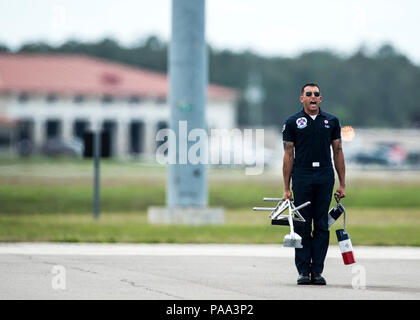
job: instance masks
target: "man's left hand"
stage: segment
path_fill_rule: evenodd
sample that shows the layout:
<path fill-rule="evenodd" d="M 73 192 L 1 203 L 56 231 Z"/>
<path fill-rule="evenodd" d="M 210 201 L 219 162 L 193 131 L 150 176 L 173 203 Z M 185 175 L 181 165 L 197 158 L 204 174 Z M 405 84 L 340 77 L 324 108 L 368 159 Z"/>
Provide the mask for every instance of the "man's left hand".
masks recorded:
<path fill-rule="evenodd" d="M 338 194 L 338 198 L 341 199 L 341 198 L 345 198 L 346 194 L 345 193 L 345 187 L 343 186 L 339 186 L 336 192 Z"/>

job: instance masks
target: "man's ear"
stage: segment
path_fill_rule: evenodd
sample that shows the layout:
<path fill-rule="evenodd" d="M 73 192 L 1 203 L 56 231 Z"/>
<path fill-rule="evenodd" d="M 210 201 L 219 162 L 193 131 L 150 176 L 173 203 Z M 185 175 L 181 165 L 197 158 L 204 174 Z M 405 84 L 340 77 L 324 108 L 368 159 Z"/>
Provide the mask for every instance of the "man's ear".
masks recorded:
<path fill-rule="evenodd" d="M 322 102 L 322 97 L 321 95 L 319 101 Z"/>
<path fill-rule="evenodd" d="M 304 98 L 302 94 L 300 97 L 300 102 L 304 103 L 303 102 L 303 100 Z"/>

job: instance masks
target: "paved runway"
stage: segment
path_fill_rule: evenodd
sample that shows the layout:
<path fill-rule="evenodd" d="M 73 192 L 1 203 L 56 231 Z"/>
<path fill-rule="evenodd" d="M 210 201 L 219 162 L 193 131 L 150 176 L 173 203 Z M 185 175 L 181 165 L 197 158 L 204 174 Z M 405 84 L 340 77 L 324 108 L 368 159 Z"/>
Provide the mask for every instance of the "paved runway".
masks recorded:
<path fill-rule="evenodd" d="M 151 244 L 58 244 L 36 243 L 2 243 L 0 247 L 0 299 L 191 299 L 221 300 L 228 299 L 248 300 L 253 299 L 420 299 L 420 248 L 396 247 L 354 247 L 357 264 L 344 266 L 338 247 L 330 246 L 324 272 L 328 285 L 324 287 L 314 286 L 296 286 L 297 274 L 293 262 L 294 250 L 277 245 Z"/>

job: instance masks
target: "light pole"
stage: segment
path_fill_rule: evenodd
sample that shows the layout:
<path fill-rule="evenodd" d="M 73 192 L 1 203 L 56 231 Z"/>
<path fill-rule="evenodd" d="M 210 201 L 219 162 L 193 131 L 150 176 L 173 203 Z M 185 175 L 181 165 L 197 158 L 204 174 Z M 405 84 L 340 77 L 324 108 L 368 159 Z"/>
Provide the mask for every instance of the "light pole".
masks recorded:
<path fill-rule="evenodd" d="M 202 164 L 185 164 L 186 155 L 180 153 L 185 153 L 185 144 L 188 148 L 194 143 L 189 141 L 180 134 L 180 130 L 187 130 L 187 135 L 194 128 L 206 129 L 205 115 L 207 79 L 207 55 L 205 37 L 205 0 L 172 0 L 172 32 L 169 56 L 169 68 L 170 90 L 169 98 L 170 110 L 170 129 L 174 131 L 178 141 L 169 141 L 169 148 L 176 148 L 177 164 L 168 164 L 167 196 L 166 201 L 168 208 L 197 206 L 204 207 L 208 205 L 206 167 Z M 186 127 L 179 127 L 180 121 L 185 121 Z"/>
<path fill-rule="evenodd" d="M 172 31 L 169 52 L 169 68 L 170 92 L 169 96 L 170 112 L 170 120 L 169 127 L 175 134 L 175 139 L 168 138 L 169 153 L 176 149 L 176 164 L 168 164 L 166 203 L 166 208 L 150 207 L 148 213 L 148 223 L 189 224 L 220 224 L 224 222 L 224 210 L 220 208 L 208 208 L 207 171 L 204 163 L 191 164 L 188 160 L 188 150 L 196 142 L 188 140 L 188 133 L 194 129 L 206 129 L 206 97 L 208 81 L 207 52 L 205 37 L 205 0 L 172 0 Z"/>

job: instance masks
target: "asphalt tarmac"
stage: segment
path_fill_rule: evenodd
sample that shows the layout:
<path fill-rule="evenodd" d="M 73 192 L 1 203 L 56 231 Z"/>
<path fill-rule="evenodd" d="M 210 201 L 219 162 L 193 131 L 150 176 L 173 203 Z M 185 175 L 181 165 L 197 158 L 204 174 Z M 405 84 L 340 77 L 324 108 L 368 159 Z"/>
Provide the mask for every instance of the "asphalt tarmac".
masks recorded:
<path fill-rule="evenodd" d="M 104 299 L 177 300 L 192 299 L 197 300 L 315 299 L 420 299 L 420 248 L 402 247 L 354 247 L 356 264 L 344 266 L 338 246 L 330 246 L 323 274 L 327 281 L 327 286 L 296 286 L 297 273 L 294 264 L 294 250 L 277 245 L 155 244 L 73 244 L 41 243 L 2 243 L 0 247 L 0 299 Z"/>

